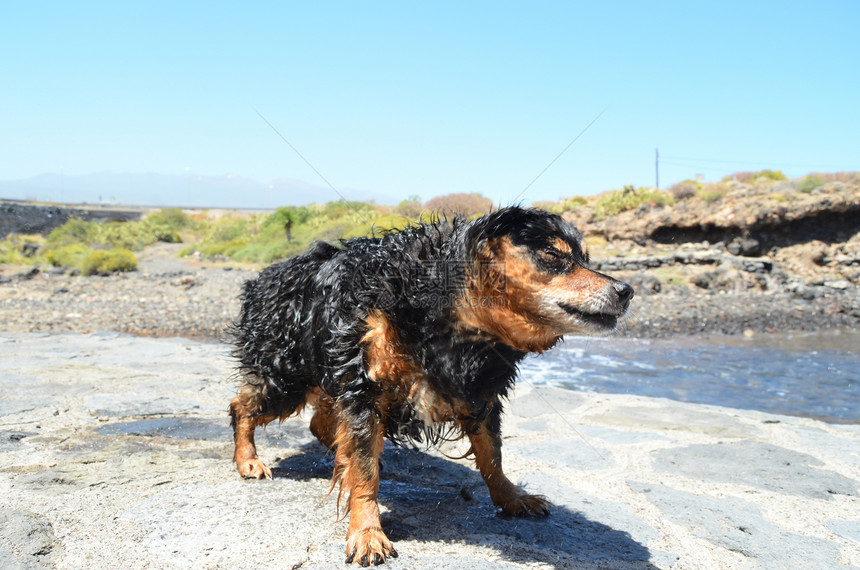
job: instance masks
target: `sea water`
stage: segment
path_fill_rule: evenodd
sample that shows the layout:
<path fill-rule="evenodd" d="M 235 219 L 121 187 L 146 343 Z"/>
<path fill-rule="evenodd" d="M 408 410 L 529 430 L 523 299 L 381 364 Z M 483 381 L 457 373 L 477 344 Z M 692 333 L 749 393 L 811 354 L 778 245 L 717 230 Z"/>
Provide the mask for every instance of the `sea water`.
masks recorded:
<path fill-rule="evenodd" d="M 751 338 L 740 337 L 688 338 L 652 340 L 637 339 L 568 337 L 563 344 L 539 356 L 527 358 L 521 365 L 520 380 L 536 385 L 551 385 L 575 390 L 661 397 L 683 401 L 757 410 L 774 413 L 812 417 L 834 423 L 860 423 L 860 331 L 784 334 L 758 334 Z"/>

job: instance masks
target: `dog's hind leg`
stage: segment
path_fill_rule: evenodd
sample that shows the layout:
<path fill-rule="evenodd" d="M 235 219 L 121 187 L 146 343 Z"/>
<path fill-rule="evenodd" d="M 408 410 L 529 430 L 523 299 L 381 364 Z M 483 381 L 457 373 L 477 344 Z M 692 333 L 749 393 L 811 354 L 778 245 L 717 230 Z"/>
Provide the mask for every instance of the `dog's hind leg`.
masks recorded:
<path fill-rule="evenodd" d="M 279 416 L 275 414 L 259 414 L 259 394 L 253 386 L 245 386 L 230 404 L 229 409 L 234 435 L 234 442 L 235 446 L 234 459 L 241 477 L 262 479 L 263 478 L 272 479 L 272 471 L 258 458 L 254 439 L 254 432 L 257 426 L 266 424 Z"/>
<path fill-rule="evenodd" d="M 310 429 L 314 436 L 316 436 L 320 442 L 331 450 L 335 450 L 335 442 L 337 434 L 337 417 L 334 408 L 334 400 L 317 387 L 312 392 L 308 392 L 307 403 L 314 407 L 314 413 L 310 421 Z"/>
<path fill-rule="evenodd" d="M 491 413 L 489 418 L 480 424 L 474 432 L 467 430 L 476 464 L 488 488 L 493 502 L 504 514 L 512 516 L 545 516 L 549 514 L 549 501 L 544 497 L 536 495 L 530 495 L 521 490 L 510 481 L 502 470 L 501 443 L 501 437 L 499 429 L 498 413 Z"/>

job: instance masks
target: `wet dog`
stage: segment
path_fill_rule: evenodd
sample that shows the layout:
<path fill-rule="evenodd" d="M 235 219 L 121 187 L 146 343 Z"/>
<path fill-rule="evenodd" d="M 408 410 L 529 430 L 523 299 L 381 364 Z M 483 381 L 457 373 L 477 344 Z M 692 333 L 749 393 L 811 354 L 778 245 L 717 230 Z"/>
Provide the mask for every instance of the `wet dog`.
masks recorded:
<path fill-rule="evenodd" d="M 557 344 L 564 334 L 601 335 L 613 331 L 634 296 L 632 287 L 589 269 L 586 248 L 579 231 L 556 215 L 540 210 L 510 206 L 470 221 L 459 219 L 418 225 L 377 237 L 349 239 L 338 246 L 319 242 L 303 254 L 268 267 L 244 286 L 242 309 L 233 331 L 242 384 L 230 406 L 235 444 L 234 460 L 242 477 L 272 478 L 272 472 L 258 457 L 254 441 L 255 427 L 299 413 L 308 404 L 314 409 L 309 428 L 335 455 L 332 489 L 339 484 L 338 504 L 344 495 L 350 517 L 347 538 L 347 562 L 376 565 L 397 554 L 381 527 L 378 502 L 380 456 L 385 438 L 399 444 L 436 443 L 452 436 L 469 438 L 470 450 L 496 507 L 510 516 L 548 515 L 550 503 L 543 497 L 524 493 L 502 471 L 500 426 L 503 401 L 514 384 L 518 364 L 528 353 L 545 351 Z"/>

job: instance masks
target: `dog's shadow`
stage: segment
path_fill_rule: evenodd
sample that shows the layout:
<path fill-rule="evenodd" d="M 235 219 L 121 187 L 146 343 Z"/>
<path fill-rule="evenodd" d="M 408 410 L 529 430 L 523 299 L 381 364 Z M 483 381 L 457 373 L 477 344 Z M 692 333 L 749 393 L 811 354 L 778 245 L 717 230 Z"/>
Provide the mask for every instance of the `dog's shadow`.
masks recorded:
<path fill-rule="evenodd" d="M 386 443 L 382 467 L 379 500 L 383 508 L 382 527 L 393 542 L 409 540 L 466 543 L 497 549 L 504 558 L 519 563 L 539 562 L 560 566 L 574 562 L 579 566 L 605 567 L 609 562 L 622 562 L 640 568 L 655 568 L 649 561 L 651 554 L 646 547 L 633 539 L 628 533 L 589 519 L 577 511 L 558 505 L 552 507 L 550 516 L 545 518 L 513 518 L 498 515 L 482 479 L 477 471 L 449 460 L 422 452 L 396 447 Z M 300 446 L 300 452 L 280 461 L 273 469 L 275 477 L 299 480 L 318 479 L 330 480 L 333 467 L 333 454 L 315 441 Z"/>

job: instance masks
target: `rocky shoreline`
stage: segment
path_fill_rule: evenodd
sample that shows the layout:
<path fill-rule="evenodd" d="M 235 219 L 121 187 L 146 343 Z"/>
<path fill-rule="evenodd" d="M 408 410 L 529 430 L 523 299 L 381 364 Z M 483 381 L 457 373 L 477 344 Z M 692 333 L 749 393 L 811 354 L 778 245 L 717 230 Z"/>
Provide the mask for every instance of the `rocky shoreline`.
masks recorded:
<path fill-rule="evenodd" d="M 732 334 L 857 328 L 860 315 L 860 174 L 839 173 L 816 178 L 818 185 L 803 185 L 811 180 L 769 180 L 761 177 L 745 183 L 729 181 L 697 189 L 679 184 L 668 191 L 675 197 L 672 204 L 646 203 L 604 218 L 597 215 L 597 203 L 618 193 L 581 201 L 561 215 L 582 230 L 595 268 L 634 285 L 637 294 L 619 334 L 644 338 L 690 335 Z M 193 257 L 176 257 L 183 244 L 158 243 L 139 253 L 139 271 L 102 277 L 77 277 L 52 268 L 0 267 L 0 318 L 9 332 L 51 331 L 66 332 L 119 331 L 148 336 L 180 336 L 222 341 L 226 327 L 238 315 L 241 284 L 255 275 L 255 268 L 242 267 L 226 258 L 216 263 Z M 38 222 L 8 210 L 4 219 L 18 232 Z M 722 193 L 711 203 L 695 193 L 706 189 Z M 34 209 L 33 217 L 58 217 L 50 212 Z"/>
<path fill-rule="evenodd" d="M 631 307 L 631 314 L 618 333 L 629 337 L 660 338 L 676 335 L 742 334 L 856 328 L 860 319 L 860 293 L 855 285 L 843 279 L 803 279 L 784 270 L 779 263 L 769 258 L 736 257 L 712 247 L 644 255 L 635 251 L 597 260 L 594 267 L 633 284 L 638 292 Z M 224 341 L 225 331 L 240 309 L 238 297 L 243 282 L 257 275 L 254 269 L 235 267 L 226 262 L 212 263 L 175 256 L 180 246 L 161 243 L 142 252 L 138 272 L 88 277 L 71 275 L 52 269 L 4 268 L 0 276 L 0 319 L 6 332 L 87 332 L 110 330 L 146 336 L 178 336 L 200 340 Z M 681 277 L 666 276 L 667 270 Z"/>

